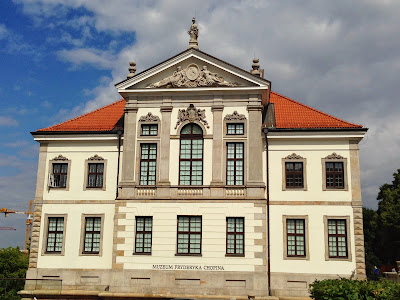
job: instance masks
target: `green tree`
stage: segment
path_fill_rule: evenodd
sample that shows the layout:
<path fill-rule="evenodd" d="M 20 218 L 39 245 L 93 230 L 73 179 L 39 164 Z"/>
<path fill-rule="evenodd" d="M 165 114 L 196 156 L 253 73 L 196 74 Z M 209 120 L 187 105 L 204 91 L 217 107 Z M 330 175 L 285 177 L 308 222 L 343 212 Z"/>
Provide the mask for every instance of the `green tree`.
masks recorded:
<path fill-rule="evenodd" d="M 379 217 L 377 211 L 367 208 L 363 208 L 364 233 L 365 256 L 366 264 L 366 270 L 368 278 L 374 278 L 373 270 L 374 272 L 374 266 L 379 266 L 382 264 L 379 257 L 377 255 L 379 252 L 379 242 L 377 234 L 379 226 Z"/>
<path fill-rule="evenodd" d="M 19 247 L 13 248 L 11 247 L 0 249 L 0 300 L 18 300 L 22 298 L 16 293 L 24 288 L 24 280 L 5 280 L 6 278 L 10 279 L 11 278 L 25 278 L 26 271 L 28 267 L 29 256 L 25 254 L 20 251 Z"/>
<path fill-rule="evenodd" d="M 379 201 L 377 214 L 379 222 L 378 237 L 380 240 L 379 256 L 383 264 L 394 264 L 396 260 L 400 260 L 400 169 L 398 168 L 397 173 L 393 173 L 394 179 L 391 184 L 385 184 L 380 187 L 377 199 Z"/>

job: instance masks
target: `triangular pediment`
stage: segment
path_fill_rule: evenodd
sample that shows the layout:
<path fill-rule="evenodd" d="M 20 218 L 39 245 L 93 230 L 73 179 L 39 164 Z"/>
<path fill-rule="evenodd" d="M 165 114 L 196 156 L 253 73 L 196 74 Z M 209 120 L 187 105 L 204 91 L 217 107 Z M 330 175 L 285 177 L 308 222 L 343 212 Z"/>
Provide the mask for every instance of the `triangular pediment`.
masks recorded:
<path fill-rule="evenodd" d="M 195 49 L 189 49 L 155 66 L 117 84 L 116 86 L 119 92 L 136 91 L 149 91 L 181 89 L 185 90 L 190 89 L 221 89 L 262 88 L 269 89 L 270 83 L 268 80 L 255 76 L 248 72 L 200 51 Z"/>

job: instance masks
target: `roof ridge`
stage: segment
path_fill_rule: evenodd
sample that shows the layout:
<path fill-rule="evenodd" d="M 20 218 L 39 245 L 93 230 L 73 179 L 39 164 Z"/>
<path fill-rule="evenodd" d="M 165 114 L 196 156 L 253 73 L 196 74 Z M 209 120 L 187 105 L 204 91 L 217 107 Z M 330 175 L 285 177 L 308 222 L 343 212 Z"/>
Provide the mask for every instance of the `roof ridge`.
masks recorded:
<path fill-rule="evenodd" d="M 271 93 L 273 93 L 285 99 L 295 103 L 312 110 L 323 115 L 333 118 L 337 120 L 354 126 L 363 127 L 361 124 L 357 124 L 346 121 L 332 115 L 324 112 L 320 110 L 314 108 L 298 101 L 292 99 L 288 97 L 278 93 L 271 90 Z"/>
<path fill-rule="evenodd" d="M 125 101 L 125 99 L 121 99 L 116 101 L 101 107 L 97 109 L 84 114 L 71 119 L 65 121 L 54 125 L 39 129 L 36 131 L 42 131 L 49 128 L 62 125 L 69 122 L 73 121 L 78 120 L 86 116 L 94 113 L 98 111 L 106 108 L 117 104 L 121 102 L 121 101 Z"/>

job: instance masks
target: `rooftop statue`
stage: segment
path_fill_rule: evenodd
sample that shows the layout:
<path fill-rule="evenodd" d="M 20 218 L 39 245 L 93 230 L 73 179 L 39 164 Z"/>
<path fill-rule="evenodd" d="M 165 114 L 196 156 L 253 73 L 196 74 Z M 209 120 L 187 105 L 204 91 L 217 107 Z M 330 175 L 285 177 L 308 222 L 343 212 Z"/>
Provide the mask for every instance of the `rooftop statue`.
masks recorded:
<path fill-rule="evenodd" d="M 188 33 L 190 36 L 189 47 L 187 48 L 193 48 L 198 49 L 198 40 L 197 40 L 199 35 L 199 31 L 198 26 L 195 22 L 195 18 L 193 18 L 192 21 L 193 24 L 192 24 Z"/>

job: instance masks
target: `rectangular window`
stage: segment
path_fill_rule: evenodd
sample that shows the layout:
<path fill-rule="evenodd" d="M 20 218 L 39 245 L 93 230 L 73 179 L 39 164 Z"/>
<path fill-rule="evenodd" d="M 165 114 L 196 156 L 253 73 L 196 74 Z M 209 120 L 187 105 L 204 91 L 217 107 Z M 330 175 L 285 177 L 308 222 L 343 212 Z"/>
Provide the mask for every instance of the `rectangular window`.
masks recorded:
<path fill-rule="evenodd" d="M 53 169 L 54 183 L 54 187 L 60 187 L 65 188 L 67 184 L 67 180 L 68 164 L 66 163 L 53 163 Z"/>
<path fill-rule="evenodd" d="M 286 226 L 287 234 L 286 232 L 287 240 L 287 257 L 306 257 L 305 240 L 305 219 L 286 219 Z"/>
<path fill-rule="evenodd" d="M 227 185 L 244 185 L 244 143 L 227 143 L 227 173 L 226 171 L 227 176 L 226 181 L 227 179 Z"/>
<path fill-rule="evenodd" d="M 151 254 L 152 246 L 152 217 L 136 217 L 136 228 L 135 249 L 135 253 L 140 254 Z"/>
<path fill-rule="evenodd" d="M 177 237 L 177 254 L 196 254 L 200 255 L 201 253 L 202 226 L 202 216 L 178 216 Z"/>
<path fill-rule="evenodd" d="M 141 127 L 141 135 L 144 136 L 157 136 L 158 134 L 158 125 L 156 124 L 142 124 Z"/>
<path fill-rule="evenodd" d="M 325 163 L 326 169 L 326 188 L 329 189 L 329 188 L 333 189 L 337 188 L 338 189 L 343 189 L 344 187 L 344 173 L 343 162 L 327 162 Z"/>
<path fill-rule="evenodd" d="M 239 124 L 233 123 L 228 123 L 227 126 L 227 135 L 243 135 L 244 133 L 244 124 L 242 123 L 237 123 Z"/>
<path fill-rule="evenodd" d="M 227 217 L 226 220 L 227 224 L 226 249 L 226 255 L 233 255 L 244 256 L 244 217 Z"/>
<path fill-rule="evenodd" d="M 302 188 L 304 187 L 303 178 L 303 162 L 285 162 L 286 178 L 286 188 Z"/>
<path fill-rule="evenodd" d="M 99 187 L 103 187 L 103 179 L 104 167 L 104 163 L 89 163 L 88 166 L 88 186 L 86 187 L 91 187 L 95 188 Z"/>
<path fill-rule="evenodd" d="M 328 240 L 329 258 L 348 258 L 347 240 L 347 235 L 346 220 L 340 219 L 328 219 Z"/>
<path fill-rule="evenodd" d="M 63 242 L 64 234 L 64 217 L 49 217 L 48 220 L 48 232 L 47 241 L 46 252 L 49 253 L 61 253 L 62 251 Z"/>
<path fill-rule="evenodd" d="M 203 181 L 203 139 L 181 139 L 180 144 L 180 170 L 179 185 L 202 185 Z"/>
<path fill-rule="evenodd" d="M 101 217 L 86 217 L 85 220 L 84 244 L 84 246 L 83 253 L 88 254 L 99 254 L 100 250 L 101 230 Z"/>
<path fill-rule="evenodd" d="M 156 183 L 156 170 L 157 148 L 157 144 L 141 144 L 141 149 L 140 172 L 140 185 L 155 185 Z"/>

